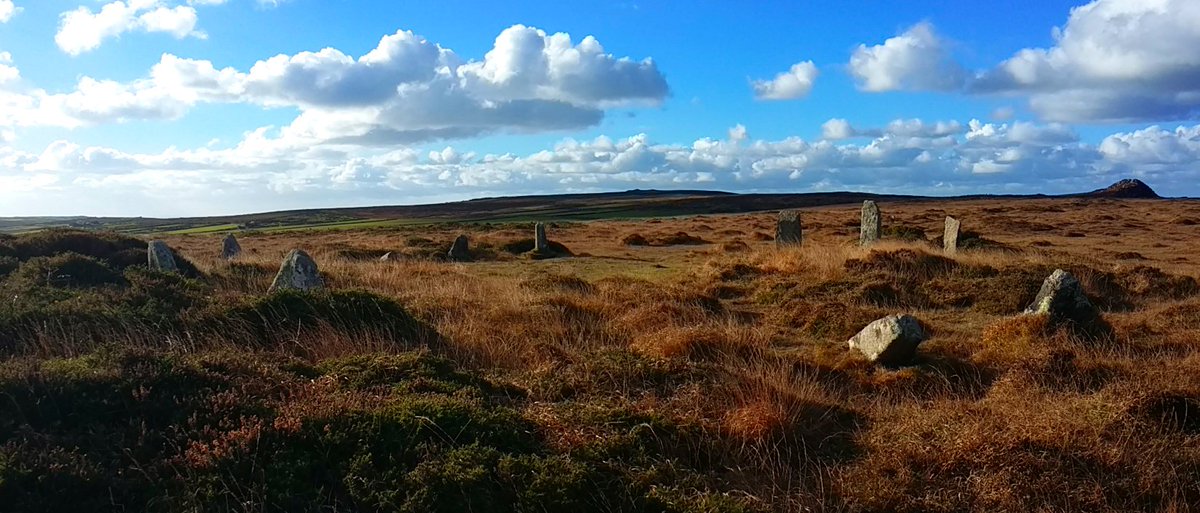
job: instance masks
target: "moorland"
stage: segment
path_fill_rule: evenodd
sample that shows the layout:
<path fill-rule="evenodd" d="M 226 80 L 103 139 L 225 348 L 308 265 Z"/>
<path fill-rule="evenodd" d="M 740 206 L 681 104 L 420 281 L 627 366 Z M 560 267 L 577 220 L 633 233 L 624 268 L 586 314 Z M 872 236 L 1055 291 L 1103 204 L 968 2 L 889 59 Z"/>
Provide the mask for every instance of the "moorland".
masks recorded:
<path fill-rule="evenodd" d="M 60 228 L 0 236 L 0 509 L 16 511 L 325 511 L 487 512 L 1020 511 L 1193 511 L 1200 503 L 1200 201 L 1078 198 L 882 200 L 884 240 L 859 248 L 859 205 L 846 202 L 803 207 L 804 244 L 776 248 L 774 211 L 550 222 L 549 237 L 572 255 L 531 261 L 532 224 L 521 219 L 236 232 L 244 253 L 231 261 L 219 258 L 226 229 L 154 234 L 174 249 L 181 272 L 163 273 L 146 268 L 146 236 Z M 1113 332 L 1095 340 L 1023 311 L 1055 268 L 1072 272 Z M 931 335 L 907 366 L 880 367 L 847 348 L 846 341 L 869 322 L 894 312 L 914 315 Z M 266 293 L 285 253 L 298 247 L 315 257 L 327 285 L 322 291 Z M 939 238 L 947 214 L 963 220 L 959 253 L 944 254 Z M 470 236 L 473 262 L 446 262 L 445 252 L 460 233 Z"/>

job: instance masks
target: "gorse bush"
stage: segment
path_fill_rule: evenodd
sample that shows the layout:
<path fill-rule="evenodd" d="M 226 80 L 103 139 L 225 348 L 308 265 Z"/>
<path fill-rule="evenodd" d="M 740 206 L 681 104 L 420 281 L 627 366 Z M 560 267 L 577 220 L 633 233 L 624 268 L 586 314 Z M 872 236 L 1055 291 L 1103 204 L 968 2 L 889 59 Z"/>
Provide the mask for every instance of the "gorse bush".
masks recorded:
<path fill-rule="evenodd" d="M 535 425 L 493 393 L 499 388 L 438 358 L 419 354 L 363 356 L 313 367 L 239 352 L 198 357 L 160 356 L 152 352 L 101 352 L 84 358 L 0 365 L 0 392 L 10 399 L 0 405 L 0 436 L 10 442 L 0 447 L 0 501 L 17 510 L 63 511 L 74 507 L 97 511 L 157 508 L 204 511 L 314 511 L 323 510 L 440 512 L 481 511 L 686 511 L 663 503 L 659 488 L 678 486 L 679 477 L 613 461 L 614 452 L 635 450 L 650 462 L 659 457 L 649 427 L 587 458 L 554 453 Z M 628 423 L 610 413 L 589 419 L 601 427 Z M 37 441 L 19 436 L 30 429 L 44 435 Z M 740 511 L 735 500 L 713 511 Z"/>
<path fill-rule="evenodd" d="M 80 288 L 99 287 L 107 285 L 118 286 L 127 285 L 123 275 L 98 259 L 74 253 L 65 253 L 47 257 L 34 257 L 21 264 L 18 271 L 10 278 L 13 282 L 33 286 L 41 285 L 62 288 Z"/>

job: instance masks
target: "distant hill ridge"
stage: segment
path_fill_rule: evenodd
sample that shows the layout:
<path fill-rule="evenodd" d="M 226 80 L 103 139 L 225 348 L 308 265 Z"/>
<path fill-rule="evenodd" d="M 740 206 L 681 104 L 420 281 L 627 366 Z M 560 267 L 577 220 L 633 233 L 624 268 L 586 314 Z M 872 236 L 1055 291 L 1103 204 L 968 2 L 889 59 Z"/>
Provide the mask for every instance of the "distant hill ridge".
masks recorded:
<path fill-rule="evenodd" d="M 1123 179 L 1106 188 L 1093 191 L 1087 195 L 1091 197 L 1113 198 L 1130 199 L 1158 199 L 1162 198 L 1153 189 L 1143 182 L 1137 179 Z"/>
<path fill-rule="evenodd" d="M 179 218 L 136 218 L 50 217 L 0 218 L 0 232 L 17 232 L 53 227 L 68 227 L 112 230 L 130 234 L 172 232 L 198 233 L 258 229 L 339 227 L 350 228 L 359 225 L 387 226 L 408 223 L 478 222 L 499 223 L 528 222 L 532 220 L 555 221 L 664 217 L 686 215 L 728 214 L 859 203 L 865 200 L 886 201 L 958 201 L 980 199 L 1097 198 L 1141 199 L 1159 197 L 1149 186 L 1137 179 L 1125 179 L 1107 188 L 1090 192 L 1053 196 L 1043 195 L 1001 195 L 985 194 L 948 197 L 910 196 L 857 192 L 771 193 L 734 193 L 718 191 L 637 189 L 618 192 L 535 195 L 483 198 L 437 204 L 306 209 L 225 216 Z"/>

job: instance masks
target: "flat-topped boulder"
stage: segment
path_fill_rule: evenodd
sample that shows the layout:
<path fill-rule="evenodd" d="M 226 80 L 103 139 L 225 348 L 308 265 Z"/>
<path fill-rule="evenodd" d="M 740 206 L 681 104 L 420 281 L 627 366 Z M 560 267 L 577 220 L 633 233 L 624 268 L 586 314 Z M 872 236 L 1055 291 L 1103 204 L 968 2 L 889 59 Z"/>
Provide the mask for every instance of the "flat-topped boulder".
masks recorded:
<path fill-rule="evenodd" d="M 928 338 L 919 321 L 910 315 L 892 315 L 877 320 L 869 324 L 848 341 L 849 348 L 861 352 L 868 360 L 882 365 L 897 366 L 909 363 L 915 358 L 917 346 Z"/>
<path fill-rule="evenodd" d="M 315 261 L 304 250 L 294 249 L 284 259 L 278 272 L 269 290 L 271 292 L 282 290 L 294 290 L 305 291 L 323 288 L 324 284 Z"/>
<path fill-rule="evenodd" d="M 150 269 L 165 272 L 180 272 L 172 251 L 163 241 L 155 240 L 148 243 L 148 265 Z"/>

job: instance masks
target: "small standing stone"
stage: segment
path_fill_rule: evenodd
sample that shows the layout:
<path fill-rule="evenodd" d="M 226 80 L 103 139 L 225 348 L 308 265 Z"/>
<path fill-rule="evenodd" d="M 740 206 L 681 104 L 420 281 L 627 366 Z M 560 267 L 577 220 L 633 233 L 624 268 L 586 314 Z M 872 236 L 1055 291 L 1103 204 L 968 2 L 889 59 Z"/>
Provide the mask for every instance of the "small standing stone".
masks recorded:
<path fill-rule="evenodd" d="M 544 224 L 540 222 L 535 224 L 535 246 L 533 251 L 536 253 L 548 253 L 551 251 L 546 232 L 546 228 Z"/>
<path fill-rule="evenodd" d="M 162 241 L 155 240 L 150 242 L 148 246 L 148 264 L 150 269 L 165 272 L 178 272 L 178 267 L 171 249 Z"/>
<path fill-rule="evenodd" d="M 865 246 L 869 245 L 879 240 L 881 232 L 881 218 L 880 211 L 876 203 L 871 200 L 865 200 L 862 207 L 860 233 L 860 245 Z"/>
<path fill-rule="evenodd" d="M 1087 297 L 1080 282 L 1070 273 L 1061 269 L 1057 269 L 1045 280 L 1038 294 L 1032 304 L 1025 310 L 1024 314 L 1048 314 L 1054 321 L 1069 320 L 1081 326 L 1089 326 L 1102 318 L 1099 311 L 1090 301 Z"/>
<path fill-rule="evenodd" d="M 799 211 L 795 210 L 784 210 L 779 213 L 779 217 L 777 223 L 775 238 L 776 245 L 780 247 L 795 245 L 800 245 L 802 242 L 802 226 Z"/>
<path fill-rule="evenodd" d="M 470 260 L 471 257 L 469 249 L 469 238 L 465 235 L 459 235 L 454 241 L 448 253 L 448 259 L 452 261 L 465 261 Z"/>
<path fill-rule="evenodd" d="M 960 233 L 961 222 L 953 217 L 947 216 L 945 222 L 943 241 L 944 251 L 948 254 L 956 254 L 958 247 L 958 241 Z"/>
<path fill-rule="evenodd" d="M 239 243 L 233 234 L 229 234 L 224 238 L 223 243 L 222 258 L 227 260 L 235 258 L 240 255 L 242 250 Z"/>
<path fill-rule="evenodd" d="M 851 350 L 857 350 L 866 356 L 870 361 L 885 365 L 902 365 L 909 362 L 914 358 L 918 345 L 927 339 L 927 335 L 916 318 L 909 315 L 893 315 L 874 321 L 868 325 L 847 342 Z"/>
<path fill-rule="evenodd" d="M 273 292 L 281 290 L 295 290 L 304 291 L 323 288 L 324 284 L 315 261 L 303 250 L 292 250 L 285 258 L 268 292 Z"/>
<path fill-rule="evenodd" d="M 1047 314 L 1052 325 L 1069 327 L 1076 335 L 1086 340 L 1110 339 L 1113 335 L 1112 327 L 1104 319 L 1100 311 L 1087 297 L 1079 280 L 1068 272 L 1058 268 L 1044 282 L 1034 302 L 1023 312 L 1028 315 Z"/>

